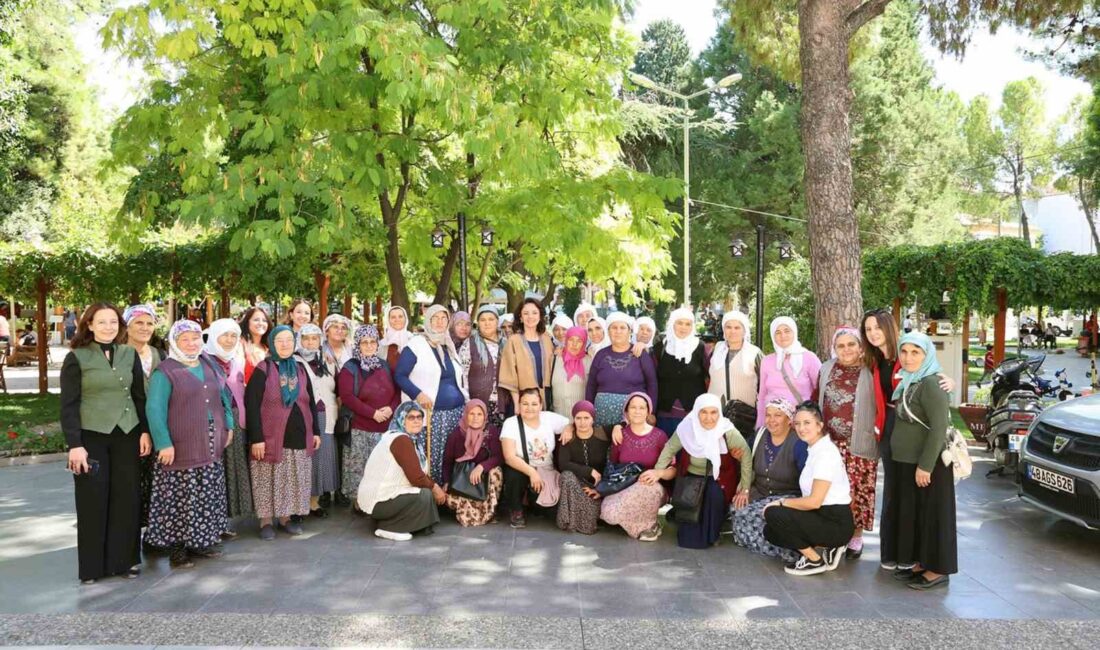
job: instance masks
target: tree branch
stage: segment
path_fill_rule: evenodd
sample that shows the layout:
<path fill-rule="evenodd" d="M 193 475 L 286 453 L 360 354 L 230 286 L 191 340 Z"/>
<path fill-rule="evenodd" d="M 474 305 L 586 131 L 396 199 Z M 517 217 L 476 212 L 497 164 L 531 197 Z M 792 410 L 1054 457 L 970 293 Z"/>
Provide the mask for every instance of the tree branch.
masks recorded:
<path fill-rule="evenodd" d="M 849 37 L 853 35 L 869 21 L 882 14 L 891 0 L 866 0 L 852 11 L 845 20 Z"/>

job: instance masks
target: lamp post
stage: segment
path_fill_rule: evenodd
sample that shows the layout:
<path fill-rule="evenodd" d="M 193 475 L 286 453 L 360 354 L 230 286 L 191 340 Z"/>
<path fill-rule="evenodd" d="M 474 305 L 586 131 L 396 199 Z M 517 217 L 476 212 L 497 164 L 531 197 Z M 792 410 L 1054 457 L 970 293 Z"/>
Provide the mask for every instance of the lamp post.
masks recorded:
<path fill-rule="evenodd" d="M 628 74 L 631 81 L 637 85 L 675 98 L 681 101 L 683 106 L 683 139 L 684 143 L 683 162 L 684 185 L 683 208 L 684 271 L 683 306 L 690 308 L 690 261 L 689 257 L 690 245 L 690 167 L 689 163 L 690 153 L 690 126 L 689 101 L 696 98 L 730 86 L 743 78 L 740 73 L 731 74 L 723 78 L 713 85 L 708 86 L 690 95 L 686 95 L 661 86 L 644 75 L 632 72 Z"/>
<path fill-rule="evenodd" d="M 466 219 L 465 213 L 459 213 L 457 217 L 457 228 L 453 234 L 458 238 L 459 250 L 460 280 L 460 290 L 462 301 L 461 309 L 469 309 L 468 278 L 467 258 Z M 431 234 L 431 247 L 439 249 L 444 248 L 446 231 L 438 224 Z M 480 238 L 482 246 L 487 247 L 492 246 L 495 232 L 488 224 L 482 224 Z"/>
<path fill-rule="evenodd" d="M 755 229 L 756 237 L 756 307 L 755 344 L 759 347 L 763 347 L 764 312 L 763 303 L 765 269 L 764 263 L 766 246 L 765 235 L 765 228 L 762 224 L 758 224 Z M 737 237 L 730 241 L 729 246 L 731 257 L 738 259 L 745 256 L 747 245 L 741 238 Z M 779 259 L 783 262 L 794 258 L 793 244 L 785 239 L 779 242 Z"/>

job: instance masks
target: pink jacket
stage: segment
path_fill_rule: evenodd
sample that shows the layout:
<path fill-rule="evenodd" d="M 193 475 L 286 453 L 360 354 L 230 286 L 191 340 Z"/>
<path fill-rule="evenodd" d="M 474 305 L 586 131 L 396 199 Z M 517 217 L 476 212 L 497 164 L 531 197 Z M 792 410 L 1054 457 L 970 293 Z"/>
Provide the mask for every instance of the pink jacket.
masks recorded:
<path fill-rule="evenodd" d="M 776 353 L 765 356 L 761 363 L 756 425 L 757 429 L 764 426 L 765 406 L 769 400 L 784 396 L 797 406 L 800 401 L 816 400 L 818 377 L 822 363 L 815 354 L 807 350 L 803 354 L 803 360 L 801 370 L 796 374 L 791 366 L 789 357 L 784 360 L 784 366 L 793 384 L 800 394 L 800 400 L 793 395 L 776 364 Z"/>

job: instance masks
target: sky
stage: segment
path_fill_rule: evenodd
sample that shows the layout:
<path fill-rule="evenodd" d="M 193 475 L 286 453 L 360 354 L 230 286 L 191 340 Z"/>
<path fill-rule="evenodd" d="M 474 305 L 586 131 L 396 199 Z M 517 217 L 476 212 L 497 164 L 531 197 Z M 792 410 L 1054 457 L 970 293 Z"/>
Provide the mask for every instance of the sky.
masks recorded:
<path fill-rule="evenodd" d="M 1039 63 L 1026 61 L 1019 50 L 1033 41 L 1030 37 L 1015 30 L 1001 29 L 995 36 L 983 31 L 976 33 L 963 59 L 942 56 L 934 47 L 925 42 L 925 55 L 933 64 L 938 82 L 967 101 L 980 94 L 989 95 L 995 108 L 999 104 L 1001 92 L 1008 81 L 1034 76 L 1040 80 L 1044 87 L 1048 119 L 1053 119 L 1063 113 L 1076 95 L 1089 93 L 1088 85 L 1079 80 L 1063 76 Z M 115 54 L 103 52 L 97 32 L 106 20 L 103 16 L 83 22 L 77 27 L 75 35 L 78 47 L 89 62 L 89 81 L 100 88 L 100 103 L 109 115 L 115 116 L 138 98 L 143 76 L 139 68 L 129 65 Z M 637 35 L 651 22 L 664 18 L 675 20 L 684 28 L 693 52 L 697 54 L 704 48 L 717 29 L 717 22 L 714 16 L 715 0 L 636 0 L 635 16 L 627 27 Z M 131 4 L 135 0 L 120 0 L 120 4 Z"/>

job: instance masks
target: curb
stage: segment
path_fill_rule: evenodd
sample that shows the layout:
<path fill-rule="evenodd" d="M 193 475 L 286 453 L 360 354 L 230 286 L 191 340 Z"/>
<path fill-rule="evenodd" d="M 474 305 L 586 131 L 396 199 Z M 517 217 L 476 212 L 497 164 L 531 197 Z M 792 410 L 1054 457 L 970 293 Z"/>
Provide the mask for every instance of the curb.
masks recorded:
<path fill-rule="evenodd" d="M 18 466 L 34 465 L 62 461 L 67 459 L 68 455 L 66 452 L 57 453 L 0 458 L 0 468 Z"/>

